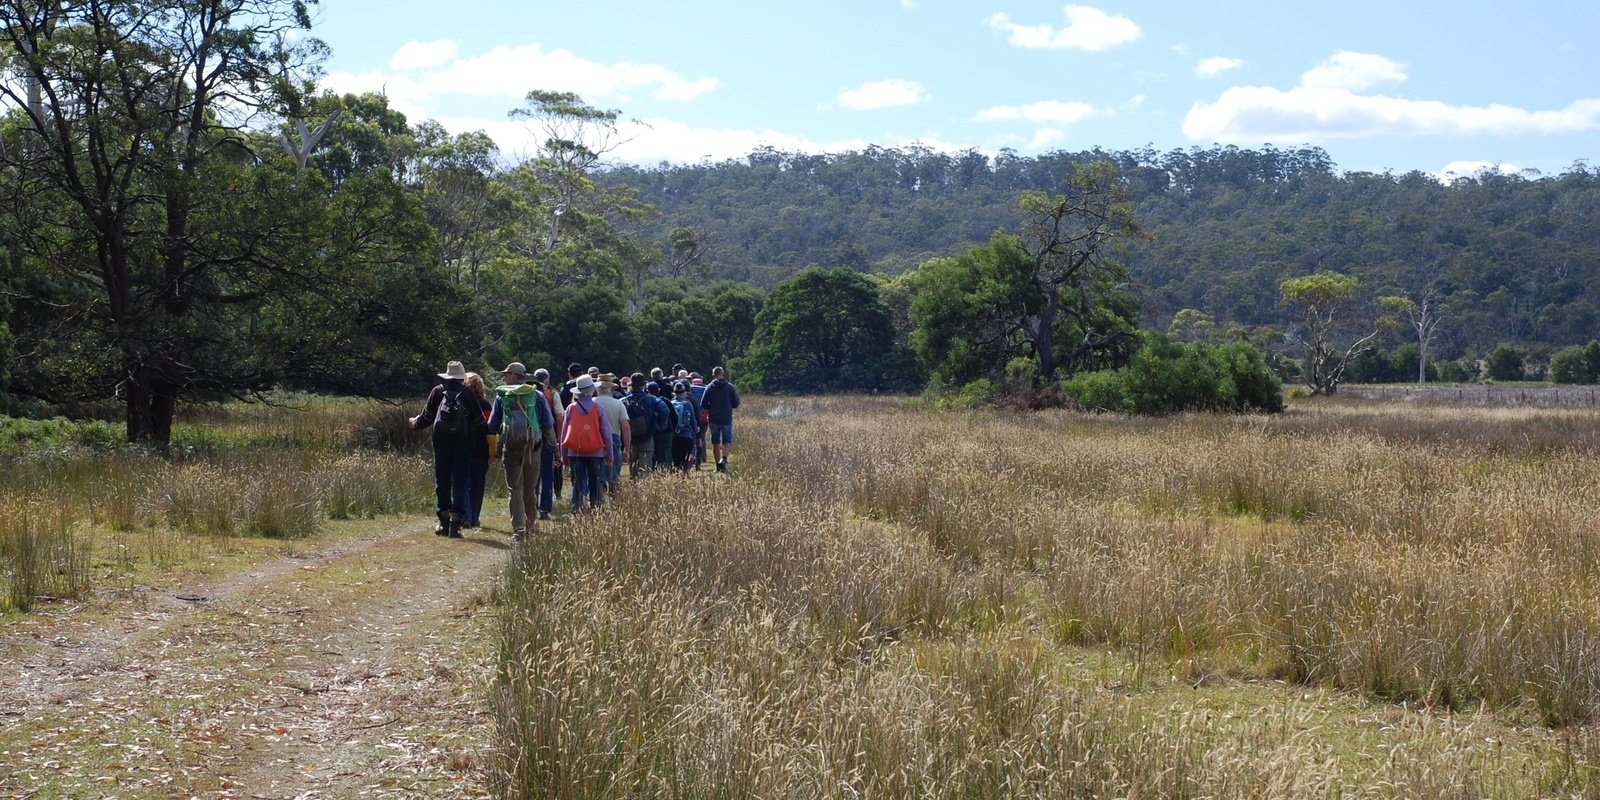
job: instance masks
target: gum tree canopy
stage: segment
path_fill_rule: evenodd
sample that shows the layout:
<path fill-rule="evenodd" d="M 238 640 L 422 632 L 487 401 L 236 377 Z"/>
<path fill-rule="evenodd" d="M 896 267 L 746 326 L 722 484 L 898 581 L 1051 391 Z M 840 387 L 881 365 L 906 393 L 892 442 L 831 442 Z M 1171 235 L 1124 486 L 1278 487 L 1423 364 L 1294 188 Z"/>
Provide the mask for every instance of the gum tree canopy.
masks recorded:
<path fill-rule="evenodd" d="M 125 404 L 129 441 L 168 442 L 177 399 L 237 396 L 277 386 L 344 376 L 370 384 L 402 374 L 399 354 L 433 356 L 441 341 L 434 304 L 449 288 L 436 286 L 436 246 L 415 202 L 389 178 L 369 176 L 332 185 L 317 171 L 300 172 L 271 129 L 299 122 L 325 47 L 304 33 L 311 25 L 306 3 L 294 0 L 6 0 L 0 3 L 0 95 L 11 110 L 0 130 L 0 224 L 7 226 L 22 295 L 33 309 L 16 347 L 28 372 L 21 388 L 37 397 L 60 400 L 118 397 Z"/>

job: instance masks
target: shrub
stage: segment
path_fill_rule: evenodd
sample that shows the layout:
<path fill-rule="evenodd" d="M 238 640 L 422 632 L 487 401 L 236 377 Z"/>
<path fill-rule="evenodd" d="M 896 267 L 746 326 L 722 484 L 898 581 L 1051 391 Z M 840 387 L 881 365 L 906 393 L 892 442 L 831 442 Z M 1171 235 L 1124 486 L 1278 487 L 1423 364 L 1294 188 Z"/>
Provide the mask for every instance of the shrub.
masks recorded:
<path fill-rule="evenodd" d="M 1570 346 L 1559 351 L 1550 359 L 1549 374 L 1552 381 L 1558 384 L 1588 384 L 1594 382 L 1595 376 L 1590 370 L 1585 355 L 1585 348 L 1578 346 Z"/>
<path fill-rule="evenodd" d="M 1083 407 L 1124 413 L 1163 414 L 1191 411 L 1243 412 L 1260 411 L 1275 412 L 1283 410 L 1282 384 L 1259 351 L 1246 342 L 1236 342 L 1217 348 L 1201 343 L 1189 344 L 1173 343 L 1161 334 L 1145 334 L 1143 347 L 1128 366 L 1115 370 L 1079 375 L 1063 384 L 1063 391 Z"/>
<path fill-rule="evenodd" d="M 1463 383 L 1475 380 L 1479 376 L 1475 364 L 1471 369 L 1457 361 L 1445 361 L 1437 363 L 1438 380 L 1449 383 Z"/>
<path fill-rule="evenodd" d="M 1486 370 L 1489 378 L 1498 381 L 1519 381 L 1524 379 L 1525 373 L 1524 359 L 1521 351 L 1509 344 L 1502 343 L 1497 345 L 1486 357 Z"/>

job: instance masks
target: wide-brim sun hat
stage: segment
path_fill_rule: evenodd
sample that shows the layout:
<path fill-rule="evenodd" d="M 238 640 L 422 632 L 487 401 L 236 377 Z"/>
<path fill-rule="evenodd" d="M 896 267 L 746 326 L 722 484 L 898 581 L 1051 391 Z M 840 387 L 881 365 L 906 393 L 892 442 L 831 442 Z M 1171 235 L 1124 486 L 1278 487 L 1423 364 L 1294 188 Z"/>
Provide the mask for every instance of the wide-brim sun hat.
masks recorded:
<path fill-rule="evenodd" d="M 579 376 L 575 381 L 573 387 L 574 391 L 581 394 L 593 394 L 596 386 L 594 379 L 585 374 Z"/>
<path fill-rule="evenodd" d="M 462 362 L 458 361 L 449 361 L 445 372 L 437 373 L 439 377 L 449 380 L 466 380 L 467 373 Z"/>

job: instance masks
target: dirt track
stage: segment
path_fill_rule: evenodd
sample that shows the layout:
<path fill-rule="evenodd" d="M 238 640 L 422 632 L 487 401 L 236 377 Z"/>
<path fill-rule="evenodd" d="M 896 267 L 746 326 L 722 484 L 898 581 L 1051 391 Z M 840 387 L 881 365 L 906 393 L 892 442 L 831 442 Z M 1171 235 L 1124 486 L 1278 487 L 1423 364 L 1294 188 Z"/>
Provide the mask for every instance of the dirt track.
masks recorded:
<path fill-rule="evenodd" d="M 490 671 L 493 614 L 487 609 L 510 546 L 503 518 L 459 541 L 440 539 L 423 519 L 362 524 L 361 533 L 301 543 L 191 584 L 137 588 L 83 604 L 53 606 L 0 621 L 0 797 L 240 798 L 487 797 L 484 769 L 489 733 L 483 690 Z"/>

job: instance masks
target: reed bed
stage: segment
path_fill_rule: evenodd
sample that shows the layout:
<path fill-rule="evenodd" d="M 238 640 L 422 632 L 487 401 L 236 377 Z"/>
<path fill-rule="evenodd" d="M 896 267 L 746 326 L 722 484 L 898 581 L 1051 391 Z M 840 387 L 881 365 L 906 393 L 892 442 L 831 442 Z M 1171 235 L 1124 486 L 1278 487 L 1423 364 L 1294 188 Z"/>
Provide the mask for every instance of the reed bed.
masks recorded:
<path fill-rule="evenodd" d="M 658 478 L 628 488 L 607 510 L 519 548 L 508 574 L 499 671 L 490 694 L 499 725 L 494 769 L 504 797 L 1300 797 L 1311 796 L 1450 797 L 1596 796 L 1600 749 L 1587 726 L 1600 700 L 1592 511 L 1599 482 L 1588 441 L 1600 417 L 1584 411 L 1501 412 L 1305 406 L 1277 418 L 1128 419 L 1070 414 L 924 414 L 872 399 L 751 402 L 741 422 L 737 480 Z"/>

